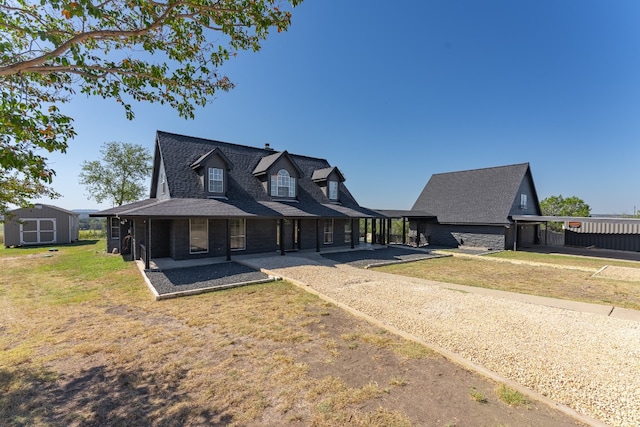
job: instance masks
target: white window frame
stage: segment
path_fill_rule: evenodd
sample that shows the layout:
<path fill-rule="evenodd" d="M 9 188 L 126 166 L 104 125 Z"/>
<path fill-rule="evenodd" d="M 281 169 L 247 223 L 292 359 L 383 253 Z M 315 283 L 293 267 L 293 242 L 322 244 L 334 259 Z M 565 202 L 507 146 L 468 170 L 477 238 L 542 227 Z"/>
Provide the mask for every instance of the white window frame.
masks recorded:
<path fill-rule="evenodd" d="M 351 243 L 352 238 L 351 236 L 352 234 L 351 219 L 347 219 L 345 223 L 344 228 L 344 242 L 347 243 Z"/>
<path fill-rule="evenodd" d="M 323 231 L 323 240 L 324 244 L 333 244 L 333 240 L 334 220 L 332 219 L 326 219 L 324 224 Z"/>
<path fill-rule="evenodd" d="M 212 167 L 208 169 L 208 191 L 214 193 L 224 193 L 224 169 Z"/>
<path fill-rule="evenodd" d="M 208 219 L 204 218 L 189 218 L 189 242 L 190 246 L 189 250 L 190 254 L 208 253 L 209 249 L 209 228 Z M 196 226 L 204 224 L 204 237 L 198 236 L 194 236 L 194 232 L 202 232 L 202 229 L 198 230 L 194 230 L 194 222 Z M 198 240 L 204 241 L 204 245 L 196 246 Z"/>
<path fill-rule="evenodd" d="M 160 173 L 160 177 L 161 193 L 164 194 L 166 193 L 166 176 L 163 170 Z"/>
<path fill-rule="evenodd" d="M 119 240 L 120 238 L 120 222 L 119 218 L 115 217 L 112 217 L 110 221 L 109 228 L 109 235 L 112 240 Z M 117 230 L 117 233 L 114 233 L 114 230 Z M 114 223 L 115 220 L 115 225 Z"/>
<path fill-rule="evenodd" d="M 338 182 L 336 181 L 331 180 L 329 181 L 328 182 L 328 198 L 331 200 L 338 200 Z"/>
<path fill-rule="evenodd" d="M 285 169 L 280 169 L 275 175 L 271 175 L 271 196 L 276 197 L 289 197 L 291 198 L 296 197 L 296 178 L 291 176 L 289 172 Z"/>
<path fill-rule="evenodd" d="M 246 219 L 242 218 L 235 218 L 230 220 L 230 242 L 231 250 L 237 251 L 246 249 Z M 242 245 L 234 245 L 234 240 L 241 241 Z M 239 222 L 240 226 L 237 226 Z"/>
<path fill-rule="evenodd" d="M 527 194 L 522 193 L 521 196 L 520 204 L 520 208 L 523 210 L 526 210 L 527 208 L 527 203 L 528 199 Z"/>
<path fill-rule="evenodd" d="M 57 223 L 56 218 L 19 218 L 20 226 L 20 245 L 29 245 L 44 244 L 55 243 L 57 240 Z M 36 226 L 35 230 L 24 230 L 24 224 L 28 222 L 35 222 Z M 40 223 L 45 221 L 51 221 L 53 229 L 47 229 L 43 230 Z M 25 232 L 29 234 L 35 234 L 36 239 L 33 241 L 24 241 L 24 234 Z M 52 233 L 52 240 L 42 240 L 41 235 L 42 232 Z"/>

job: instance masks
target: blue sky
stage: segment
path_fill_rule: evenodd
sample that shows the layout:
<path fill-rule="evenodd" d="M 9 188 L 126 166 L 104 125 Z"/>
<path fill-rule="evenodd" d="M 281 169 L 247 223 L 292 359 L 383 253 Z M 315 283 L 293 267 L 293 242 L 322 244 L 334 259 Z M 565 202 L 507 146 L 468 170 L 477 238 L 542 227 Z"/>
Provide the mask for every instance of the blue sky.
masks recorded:
<path fill-rule="evenodd" d="M 97 160 L 100 144 L 109 141 L 132 142 L 152 149 L 156 129 L 261 147 L 267 142 L 275 149 L 324 158 L 344 172 L 347 186 L 361 205 L 376 208 L 409 209 L 433 173 L 530 162 L 540 199 L 557 194 L 582 197 L 592 208 L 592 213 L 631 213 L 640 207 L 638 186 L 640 151 L 640 5 L 637 0 L 596 1 L 590 0 L 420 0 L 396 2 L 373 0 L 307 0 L 293 12 L 293 24 L 288 32 L 272 35 L 259 53 L 242 52 L 221 68 L 236 84 L 234 91 L 219 94 L 212 104 L 197 111 L 195 120 L 183 120 L 169 107 L 145 104 L 134 105 L 136 120 L 127 121 L 121 108 L 114 101 L 78 96 L 64 110 L 74 117 L 78 136 L 72 141 L 66 155 L 48 155 L 57 174 L 53 187 L 64 196 L 54 201 L 42 200 L 69 209 L 110 207 L 90 201 L 77 178 L 84 160 Z"/>

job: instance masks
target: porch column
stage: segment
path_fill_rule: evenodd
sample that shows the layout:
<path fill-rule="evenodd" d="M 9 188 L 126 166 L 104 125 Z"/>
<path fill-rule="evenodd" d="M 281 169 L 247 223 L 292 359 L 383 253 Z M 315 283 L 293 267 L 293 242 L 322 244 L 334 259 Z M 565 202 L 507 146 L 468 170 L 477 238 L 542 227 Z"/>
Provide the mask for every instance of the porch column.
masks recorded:
<path fill-rule="evenodd" d="M 320 252 L 320 219 L 316 219 L 316 252 Z"/>
<path fill-rule="evenodd" d="M 367 243 L 367 239 L 368 225 L 368 220 L 366 217 L 364 220 L 364 243 Z"/>
<path fill-rule="evenodd" d="M 406 217 L 403 217 L 402 220 L 402 244 L 405 245 L 406 245 Z"/>
<path fill-rule="evenodd" d="M 391 232 L 391 228 L 392 220 L 393 219 L 389 218 L 387 220 L 387 244 L 388 246 L 391 242 L 390 243 Z"/>
<path fill-rule="evenodd" d="M 515 251 L 517 251 L 517 244 L 518 228 L 518 224 L 516 219 L 515 224 L 514 234 L 513 249 Z"/>
<path fill-rule="evenodd" d="M 295 226 L 297 230 L 297 249 L 300 250 L 301 250 L 301 235 L 302 237 L 301 228 L 301 219 L 294 220 L 295 222 Z"/>
<path fill-rule="evenodd" d="M 228 217 L 226 220 L 226 260 L 229 261 L 231 260 L 231 241 L 230 237 L 231 233 L 230 219 Z"/>
<path fill-rule="evenodd" d="M 145 239 L 145 261 L 144 259 L 145 265 L 145 270 L 149 270 L 150 268 L 150 263 L 151 241 L 151 218 L 148 218 L 146 222 Z"/>
<path fill-rule="evenodd" d="M 280 224 L 279 231 L 280 251 L 280 255 L 283 256 L 285 255 L 285 247 L 284 234 L 285 236 L 284 229 L 284 218 L 279 219 L 279 226 Z"/>
<path fill-rule="evenodd" d="M 372 236 L 371 243 L 374 244 L 377 242 L 376 239 L 376 218 L 372 218 Z"/>
<path fill-rule="evenodd" d="M 353 249 L 355 248 L 354 244 L 355 236 L 355 229 L 354 225 L 355 221 L 352 217 L 350 220 L 351 224 L 350 231 L 351 237 L 350 242 L 351 240 L 351 249 Z M 358 222 L 359 224 L 359 219 Z"/>

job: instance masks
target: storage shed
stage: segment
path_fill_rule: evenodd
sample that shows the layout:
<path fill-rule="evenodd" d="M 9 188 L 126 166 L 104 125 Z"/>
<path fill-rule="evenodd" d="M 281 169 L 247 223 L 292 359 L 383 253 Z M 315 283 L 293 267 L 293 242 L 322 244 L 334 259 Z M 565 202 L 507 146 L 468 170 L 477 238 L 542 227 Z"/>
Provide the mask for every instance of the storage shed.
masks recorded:
<path fill-rule="evenodd" d="M 5 247 L 30 245 L 71 243 L 79 239 L 79 214 L 55 206 L 42 204 L 35 204 L 32 208 L 21 208 L 11 211 L 5 216 L 4 229 L 4 243 Z"/>

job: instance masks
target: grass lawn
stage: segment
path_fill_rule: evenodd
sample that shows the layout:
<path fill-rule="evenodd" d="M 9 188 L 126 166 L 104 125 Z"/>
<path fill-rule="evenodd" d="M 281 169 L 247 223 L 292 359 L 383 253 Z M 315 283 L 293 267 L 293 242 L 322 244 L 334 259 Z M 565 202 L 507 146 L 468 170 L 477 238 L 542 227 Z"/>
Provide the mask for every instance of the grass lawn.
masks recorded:
<path fill-rule="evenodd" d="M 445 425 L 471 425 L 479 419 L 495 419 L 495 425 L 574 425 L 574 421 L 541 404 L 513 408 L 499 398 L 497 385 L 452 363 L 416 343 L 399 338 L 355 317 L 285 281 L 251 286 L 159 302 L 152 298 L 135 266 L 105 252 L 103 239 L 58 246 L 58 252 L 49 252 L 47 247 L 0 250 L 0 419 L 5 426 L 116 426 L 149 425 L 159 426 L 262 425 L 327 426 L 336 425 L 374 426 Z"/>
<path fill-rule="evenodd" d="M 484 257 L 451 257 L 380 267 L 380 271 L 432 280 L 529 294 L 637 309 L 640 309 L 640 282 L 627 281 L 590 277 L 603 265 L 613 265 L 631 267 L 640 267 L 639 263 L 621 261 L 612 263 L 608 260 L 597 260 L 571 256 L 552 255 L 505 251 L 489 257 L 554 264 L 550 266 L 518 264 L 493 261 Z M 591 268 L 592 272 L 558 268 L 557 265 Z"/>
<path fill-rule="evenodd" d="M 494 254 L 486 255 L 489 257 L 511 260 L 515 260 L 544 263 L 550 264 L 598 269 L 605 265 L 626 267 L 633 268 L 640 268 L 640 262 L 593 258 L 568 255 L 550 254 L 522 251 L 502 251 Z"/>

